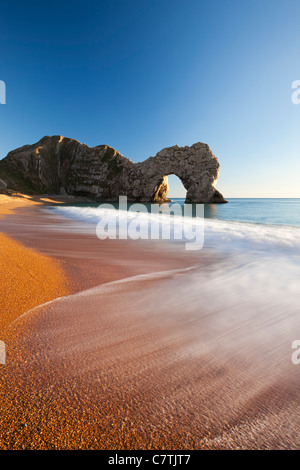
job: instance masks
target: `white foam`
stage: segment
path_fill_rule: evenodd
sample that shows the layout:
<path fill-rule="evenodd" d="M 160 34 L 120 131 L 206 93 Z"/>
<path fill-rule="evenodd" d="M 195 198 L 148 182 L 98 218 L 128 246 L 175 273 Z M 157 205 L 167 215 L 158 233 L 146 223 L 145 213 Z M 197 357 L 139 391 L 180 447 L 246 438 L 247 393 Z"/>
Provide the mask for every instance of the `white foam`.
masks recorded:
<path fill-rule="evenodd" d="M 169 308 L 175 312 L 177 308 L 192 308 L 200 311 L 203 304 L 215 311 L 227 312 L 227 320 L 243 314 L 244 319 L 256 317 L 255 312 L 268 312 L 268 319 L 281 318 L 276 324 L 278 328 L 286 328 L 291 329 L 300 303 L 300 228 L 295 227 L 267 225 L 205 219 L 205 239 L 204 248 L 227 254 L 226 261 L 213 265 L 212 269 L 200 267 L 196 270 L 186 273 L 181 277 L 180 286 L 171 289 L 168 296 L 165 291 L 163 297 L 164 306 Z M 55 213 L 78 220 L 93 223 L 95 227 L 101 217 L 111 218 L 113 214 L 108 210 L 104 213 L 102 209 L 87 207 L 60 207 L 54 209 Z M 140 214 L 141 223 L 149 224 L 154 215 L 148 214 Z M 185 219 L 184 224 L 190 224 L 191 220 Z M 161 216 L 161 222 L 163 224 L 166 216 Z"/>
<path fill-rule="evenodd" d="M 211 219 L 204 219 L 204 234 L 205 238 L 204 247 L 214 249 L 223 252 L 242 252 L 250 250 L 263 253 L 272 252 L 296 255 L 300 255 L 300 228 L 296 227 L 255 224 L 249 223 L 226 221 Z M 114 219 L 116 212 L 113 210 L 94 207 L 72 207 L 57 207 L 51 208 L 51 211 L 64 217 L 83 222 L 96 226 L 100 220 L 104 218 L 108 222 Z M 197 227 L 201 230 L 203 226 L 203 221 L 198 218 L 180 217 L 175 216 L 171 218 L 173 222 L 170 239 L 178 241 L 182 224 L 184 228 L 182 240 L 184 242 L 191 239 Z M 139 213 L 138 215 L 131 213 L 119 211 L 118 213 L 120 226 L 122 221 L 126 217 L 129 224 L 134 217 L 138 217 L 139 223 L 143 226 L 150 232 L 150 225 L 154 220 L 160 224 L 160 234 L 164 224 L 169 222 L 170 216 L 163 214 Z"/>

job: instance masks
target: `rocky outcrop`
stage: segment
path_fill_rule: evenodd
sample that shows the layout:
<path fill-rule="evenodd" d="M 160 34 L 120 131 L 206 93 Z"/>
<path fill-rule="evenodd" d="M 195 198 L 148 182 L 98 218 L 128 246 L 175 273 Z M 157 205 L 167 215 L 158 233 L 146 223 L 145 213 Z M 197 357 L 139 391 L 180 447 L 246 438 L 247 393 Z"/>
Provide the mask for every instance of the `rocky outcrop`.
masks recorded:
<path fill-rule="evenodd" d="M 197 143 L 191 146 L 181 147 L 175 146 L 163 149 L 156 156 L 139 163 L 134 163 L 106 144 L 91 148 L 73 139 L 57 136 L 45 137 L 35 144 L 23 146 L 9 153 L 0 163 L 0 177 L 8 188 L 29 194 L 66 194 L 80 196 L 85 196 L 97 201 L 110 200 L 117 200 L 120 195 L 126 195 L 130 201 L 153 202 L 163 202 L 167 200 L 168 186 L 168 175 L 175 174 L 180 178 L 187 191 L 186 202 L 191 203 L 222 203 L 227 202 L 214 187 L 219 175 L 220 167 L 218 160 L 213 154 L 208 145 L 201 143 Z"/>
<path fill-rule="evenodd" d="M 7 189 L 7 185 L 5 181 L 3 181 L 0 177 L 0 192 L 1 190 L 5 190 Z"/>

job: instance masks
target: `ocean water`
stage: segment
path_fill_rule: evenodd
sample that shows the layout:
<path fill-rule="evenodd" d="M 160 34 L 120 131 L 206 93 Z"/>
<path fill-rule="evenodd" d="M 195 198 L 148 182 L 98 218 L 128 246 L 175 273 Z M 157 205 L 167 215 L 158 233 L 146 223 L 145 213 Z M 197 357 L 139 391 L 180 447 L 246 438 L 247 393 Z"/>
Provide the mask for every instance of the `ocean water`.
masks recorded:
<path fill-rule="evenodd" d="M 182 296 L 189 299 L 196 311 L 200 309 L 204 299 L 206 304 L 230 313 L 230 317 L 241 316 L 249 322 L 256 311 L 262 311 L 273 325 L 277 322 L 280 328 L 285 321 L 290 332 L 294 328 L 295 336 L 300 336 L 300 322 L 294 320 L 300 306 L 300 199 L 231 199 L 228 204 L 216 205 L 204 205 L 204 217 L 187 217 L 171 216 L 173 225 L 171 243 L 187 242 L 198 229 L 203 235 L 203 246 L 194 252 L 195 260 L 199 259 L 199 267 L 181 277 L 181 288 L 169 293 L 173 303 L 182 304 Z M 104 208 L 98 204 L 82 204 L 76 205 L 69 204 L 49 208 L 52 213 L 88 224 L 96 233 L 96 227 L 100 220 L 109 224 L 118 214 L 118 225 L 131 224 L 135 217 L 139 225 L 147 231 L 154 220 L 159 223 L 160 229 L 171 220 L 168 214 L 159 215 L 149 213 L 129 214 L 125 211 L 117 211 L 113 206 Z M 201 256 L 202 250 L 220 255 L 223 260 L 213 266 L 213 270 L 203 271 L 201 264 Z M 181 240 L 174 235 L 184 226 Z M 173 202 L 184 206 L 184 200 L 178 199 Z M 280 317 L 280 322 L 271 319 Z"/>
<path fill-rule="evenodd" d="M 32 316 L 32 324 L 45 328 L 29 336 L 30 341 L 41 341 L 37 356 L 41 364 L 55 371 L 55 361 L 66 364 L 72 358 L 77 365 L 76 374 L 84 376 L 89 372 L 97 378 L 108 369 L 116 378 L 116 390 L 122 384 L 119 410 L 127 410 L 131 403 L 134 408 L 134 417 L 140 411 L 135 402 L 126 398 L 137 391 L 140 382 L 152 391 L 151 400 L 147 399 L 147 423 L 165 423 L 169 427 L 169 416 L 174 416 L 175 430 L 178 423 L 178 416 L 187 416 L 190 421 L 188 433 L 196 443 L 203 435 L 208 436 L 208 444 L 238 448 L 272 448 L 274 442 L 284 448 L 299 448 L 299 426 L 300 418 L 299 395 L 300 367 L 292 363 L 293 343 L 300 338 L 300 237 L 299 214 L 300 204 L 298 200 L 250 200 L 234 199 L 227 205 L 205 206 L 205 218 L 172 216 L 174 235 L 181 224 L 188 229 L 182 240 L 164 241 L 173 244 L 185 242 L 191 228 L 204 229 L 204 244 L 201 250 L 194 251 L 195 263 L 188 269 L 148 274 L 100 285 L 79 293 L 52 301 L 24 314 L 27 326 Z M 101 207 L 97 204 L 70 204 L 49 207 L 52 217 L 58 216 L 73 220 L 72 224 L 66 224 L 69 231 L 72 227 L 95 234 L 99 221 L 110 223 L 116 218 L 116 208 L 111 206 Z M 171 216 L 143 213 L 126 217 L 126 211 L 118 211 L 118 224 L 130 226 L 136 218 L 140 227 L 148 229 L 153 221 L 159 222 L 161 228 L 167 225 Z M 173 389 L 166 388 L 162 379 L 169 381 L 171 370 L 177 365 Z M 35 363 L 37 358 L 31 356 L 32 347 L 25 347 L 29 363 Z M 211 263 L 203 262 L 203 251 L 220 255 L 210 257 Z M 22 317 L 13 325 L 15 333 L 19 324 L 23 332 Z M 65 224 L 54 224 L 52 229 L 58 229 Z M 105 358 L 104 349 L 109 347 L 109 355 Z M 111 328 L 111 320 L 115 322 L 116 328 Z M 134 352 L 126 346 L 135 345 Z M 89 387 L 84 387 L 84 394 L 88 393 Z M 197 406 L 191 408 L 195 397 Z M 145 282 L 154 279 L 160 282 Z"/>
<path fill-rule="evenodd" d="M 229 204 L 204 204 L 204 214 L 205 218 L 209 219 L 240 222 L 282 226 L 280 225 L 289 226 L 300 227 L 300 199 L 277 199 L 233 198 L 228 200 Z M 83 220 L 90 219 L 92 215 L 92 210 L 100 208 L 101 203 L 84 203 L 74 204 L 70 203 L 62 205 L 56 211 L 72 218 L 77 218 Z M 173 198 L 169 205 L 178 204 L 183 207 L 185 206 L 184 199 L 180 198 Z M 110 203 L 113 207 L 118 208 L 118 203 Z M 150 210 L 150 204 L 145 204 L 149 212 Z M 134 203 L 128 203 L 128 208 Z M 191 205 L 195 211 L 195 205 Z"/>
<path fill-rule="evenodd" d="M 184 199 L 173 199 L 173 202 L 162 208 L 162 214 L 152 214 L 150 204 L 145 204 L 146 212 L 136 214 L 118 210 L 118 204 L 101 205 L 97 203 L 69 204 L 50 207 L 51 211 L 61 216 L 96 226 L 101 221 L 108 224 L 117 218 L 117 239 L 122 227 L 134 224 L 140 227 L 146 238 L 151 238 L 151 224 L 159 224 L 159 238 L 168 238 L 177 242 L 185 242 L 195 240 L 195 234 L 203 231 L 203 243 L 200 248 L 208 248 L 225 253 L 255 252 L 264 255 L 271 252 L 274 256 L 281 253 L 290 256 L 300 255 L 300 199 L 230 199 L 228 204 L 206 204 L 200 207 L 199 214 L 197 214 L 196 205 L 188 205 L 192 207 L 190 215 L 184 217 L 174 214 L 169 215 L 168 209 L 179 205 L 183 215 L 185 206 Z M 163 227 L 170 223 L 170 235 L 163 236 Z M 132 203 L 126 206 L 131 207 Z"/>
<path fill-rule="evenodd" d="M 291 226 L 300 227 L 300 199 L 293 198 L 289 199 L 247 198 L 233 198 L 228 200 L 229 204 L 205 204 L 205 217 L 211 219 L 222 220 L 260 224 L 284 225 Z M 184 199 L 174 198 L 173 201 L 180 204 L 184 204 Z"/>

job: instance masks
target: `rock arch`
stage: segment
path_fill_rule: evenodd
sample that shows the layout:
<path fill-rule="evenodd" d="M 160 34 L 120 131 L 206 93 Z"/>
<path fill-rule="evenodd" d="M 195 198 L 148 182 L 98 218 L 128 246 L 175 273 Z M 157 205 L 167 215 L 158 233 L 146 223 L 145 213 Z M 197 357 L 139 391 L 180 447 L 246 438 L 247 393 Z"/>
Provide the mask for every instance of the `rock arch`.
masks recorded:
<path fill-rule="evenodd" d="M 167 200 L 167 194 L 169 189 L 168 182 L 168 175 L 173 174 L 179 178 L 187 191 L 186 198 L 186 203 L 203 203 L 207 202 L 218 203 L 223 203 L 227 202 L 224 198 L 214 187 L 219 175 L 220 167 L 218 160 L 213 154 L 208 145 L 201 143 L 197 143 L 189 147 L 182 147 L 176 146 L 163 149 L 154 157 L 149 158 L 143 162 L 135 164 L 135 167 L 131 171 L 130 178 L 140 182 L 137 193 L 133 194 L 135 198 L 139 195 L 140 200 L 150 202 L 163 202 Z"/>
<path fill-rule="evenodd" d="M 0 176 L 2 185 L 12 189 L 30 194 L 64 194 L 85 196 L 98 201 L 118 200 L 119 196 L 126 195 L 130 201 L 153 202 L 161 203 L 167 201 L 168 185 L 168 175 L 175 174 L 182 182 L 187 191 L 186 198 L 186 203 L 222 203 L 227 202 L 215 188 L 215 184 L 219 176 L 220 164 L 207 144 L 201 143 L 183 147 L 175 146 L 163 149 L 154 157 L 150 157 L 143 162 L 135 163 L 122 155 L 114 149 L 106 145 L 102 145 L 91 148 L 73 139 L 56 136 L 46 136 L 35 144 L 22 147 L 11 152 L 0 163 Z"/>

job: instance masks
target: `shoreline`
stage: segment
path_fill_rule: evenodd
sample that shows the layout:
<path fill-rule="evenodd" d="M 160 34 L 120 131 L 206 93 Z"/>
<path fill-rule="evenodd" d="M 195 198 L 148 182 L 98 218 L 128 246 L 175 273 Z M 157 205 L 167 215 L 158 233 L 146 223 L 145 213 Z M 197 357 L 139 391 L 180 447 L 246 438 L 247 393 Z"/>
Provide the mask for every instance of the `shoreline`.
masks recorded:
<path fill-rule="evenodd" d="M 41 298 L 28 308 L 20 309 L 19 316 L 12 315 L 0 337 L 6 342 L 7 364 L 1 367 L 0 391 L 2 418 L 0 422 L 0 445 L 2 449 L 101 448 L 109 448 L 106 437 L 95 442 L 95 429 L 88 424 L 88 434 L 82 443 L 80 435 L 84 432 L 84 421 L 78 418 L 76 409 L 67 405 L 70 400 L 81 400 L 82 393 L 86 398 L 86 372 L 81 370 L 79 357 L 75 362 L 69 359 L 70 345 L 62 354 L 67 354 L 67 368 L 60 363 L 58 351 L 71 341 L 75 330 L 77 349 L 82 344 L 95 342 L 90 332 L 91 311 L 99 306 L 107 313 L 99 323 L 98 313 L 92 317 L 99 342 L 104 329 L 112 340 L 124 341 L 123 334 L 128 335 L 128 347 L 138 355 L 149 340 L 143 331 L 144 326 L 137 317 L 133 324 L 131 318 L 130 300 L 140 295 L 140 290 L 146 294 L 152 286 L 159 286 L 165 279 L 200 263 L 193 254 L 168 244 L 136 243 L 129 240 L 99 240 L 95 235 L 72 232 L 75 223 L 58 217 L 54 219 L 39 209 L 51 201 L 16 201 L 2 205 L 1 232 L 14 249 L 22 251 L 22 256 L 29 259 L 33 256 L 48 272 L 50 264 L 59 266 L 60 279 L 56 278 L 55 284 L 66 277 L 68 288 L 57 296 L 68 295 L 57 300 L 55 293 L 47 299 Z M 131 433 L 124 437 L 124 430 L 119 432 L 117 427 L 111 433 L 112 442 L 119 448 L 134 448 L 134 438 Z M 103 290 L 100 304 L 93 302 L 89 308 L 84 301 L 83 308 L 79 308 L 80 302 L 87 297 L 87 289 Z M 92 411 L 89 403 L 83 406 L 83 412 L 89 416 L 90 423 L 95 420 L 101 428 L 106 421 L 102 412 L 98 415 Z M 53 347 L 48 341 L 54 331 L 59 332 L 62 327 L 65 332 L 63 338 L 55 338 L 55 357 L 49 371 L 47 365 Z M 74 303 L 70 314 L 63 309 L 62 314 L 52 317 L 52 311 L 63 306 L 65 301 Z M 90 389 L 88 402 L 100 399 L 96 393 L 97 383 Z M 38 422 L 38 434 L 30 435 L 24 427 L 24 421 L 26 426 L 36 428 Z M 115 363 L 114 369 L 118 369 L 118 361 L 123 362 L 128 353 L 127 348 Z M 150 338 L 157 336 L 164 340 L 149 323 Z M 114 384 L 111 398 L 114 402 L 118 395 L 118 386 Z M 61 423 L 67 407 L 69 411 L 65 428 Z M 116 308 L 125 310 L 120 319 L 115 318 Z M 101 360 L 110 363 L 110 348 Z M 123 330 L 122 324 L 131 324 L 129 333 Z M 61 387 L 61 380 L 71 381 L 67 387 Z M 210 257 L 204 257 L 201 264 L 211 263 Z M 161 359 L 164 364 L 166 351 L 163 345 Z M 53 430 L 58 427 L 62 428 L 58 437 Z M 69 390 L 70 383 L 76 383 L 76 389 Z M 20 288 L 20 283 L 14 278 L 12 282 Z M 168 346 L 169 354 L 173 355 L 173 347 Z M 147 447 L 146 441 L 140 444 L 140 448 Z M 111 377 L 110 364 L 106 372 Z M 80 317 L 72 317 L 77 310 Z M 53 230 L 53 224 L 57 224 L 58 230 Z M 24 271 L 20 270 L 20 276 L 24 278 Z M 101 398 L 102 406 L 107 399 Z M 16 291 L 12 297 L 18 298 Z M 158 338 L 154 342 L 156 350 Z M 69 428 L 73 428 L 72 437 Z"/>
<path fill-rule="evenodd" d="M 2 286 L 3 292 L 10 292 L 9 301 L 5 305 L 4 311 L 8 305 L 13 312 L 11 316 L 14 320 L 18 316 L 16 309 L 20 308 L 20 314 L 48 301 L 64 295 L 72 294 L 105 283 L 133 276 L 163 270 L 168 265 L 175 268 L 188 267 L 189 263 L 193 263 L 192 257 L 183 252 L 179 253 L 177 249 L 171 255 L 175 258 L 171 260 L 168 251 L 170 247 L 151 246 L 151 252 L 149 252 L 150 245 L 146 243 L 137 244 L 131 241 L 107 240 L 100 241 L 96 236 L 89 233 L 76 233 L 75 223 L 61 217 L 55 217 L 51 220 L 50 216 L 43 213 L 40 209 L 49 205 L 71 202 L 83 202 L 80 198 L 70 200 L 64 197 L 55 199 L 51 197 L 29 197 L 21 195 L 17 197 L 0 195 L 0 217 L 1 267 L 6 279 L 6 284 Z M 14 251 L 25 264 L 13 270 Z M 30 263 L 33 264 L 34 277 L 29 268 Z M 39 278 L 39 282 L 31 283 L 33 277 Z M 10 304 L 13 299 L 18 299 L 15 306 Z M 43 289 L 39 288 L 41 281 L 45 281 Z M 45 296 L 47 282 L 50 292 Z M 53 225 L 58 228 L 63 226 L 62 230 L 53 230 Z M 24 297 L 25 286 L 30 288 Z M 9 324 L 9 317 L 2 326 Z M 53 287 L 57 283 L 57 290 Z M 153 250 L 156 254 L 153 258 Z"/>
<path fill-rule="evenodd" d="M 13 243 L 22 244 L 23 250 L 35 250 L 35 254 L 59 265 L 69 283 L 70 294 L 29 310 L 7 327 L 0 338 L 6 342 L 7 363 L 0 366 L 0 449 L 95 449 L 112 450 L 253 449 L 294 449 L 299 447 L 300 412 L 297 371 L 291 360 L 291 345 L 300 329 L 298 310 L 297 268 L 287 254 L 282 258 L 262 257 L 260 252 L 218 255 L 208 250 L 189 252 L 178 244 L 108 240 L 99 240 L 93 230 L 86 234 L 82 228 L 89 225 L 46 214 L 41 203 L 28 203 L 0 219 L 1 230 Z M 283 259 L 293 284 L 282 286 L 281 268 Z"/>
<path fill-rule="evenodd" d="M 195 254 L 170 244 L 136 243 L 129 240 L 100 240 L 94 235 L 72 231 L 77 224 L 58 217 L 52 218 L 39 209 L 44 206 L 39 202 L 9 205 L 10 214 L 1 217 L 1 232 L 26 253 L 35 249 L 35 255 L 59 264 L 69 283 L 69 296 L 58 301 L 53 298 L 47 304 L 40 306 L 36 305 L 24 315 L 24 310 L 5 330 L 0 339 L 5 341 L 7 352 L 7 364 L 1 367 L 0 390 L 2 418 L 0 424 L 0 445 L 2 449 L 101 448 L 114 448 L 103 434 L 103 426 L 109 426 L 105 415 L 106 401 L 111 402 L 112 412 L 117 415 L 119 390 L 113 371 L 119 370 L 119 381 L 124 371 L 119 369 L 120 362 L 126 370 L 126 358 L 140 354 L 148 356 L 149 365 L 159 359 L 163 371 L 165 361 L 171 361 L 176 349 L 165 339 L 168 335 L 167 330 L 150 319 L 141 321 L 131 308 L 131 302 L 143 295 L 147 296 L 152 287 L 163 287 L 165 280 L 195 265 L 212 263 L 210 257 L 195 258 Z M 85 344 L 101 344 L 104 332 L 107 340 L 125 345 L 125 350 L 113 360 L 111 347 L 102 355 L 98 349 L 91 350 L 93 361 L 100 361 L 105 377 L 96 379 L 90 376 L 90 365 L 83 371 L 80 364 L 85 356 Z M 131 429 L 125 430 L 122 416 L 116 417 L 116 427 L 112 424 L 109 440 L 118 448 L 135 448 L 135 439 Z M 103 293 L 89 305 L 86 289 L 94 289 Z M 139 358 L 130 373 L 129 380 L 135 380 L 136 374 L 143 374 Z M 70 355 L 75 335 L 79 357 L 74 361 Z M 103 384 L 110 381 L 108 397 L 106 391 L 99 394 L 98 379 Z M 84 397 L 87 402 L 79 413 L 76 403 Z M 138 444 L 139 448 L 147 448 L 147 435 Z M 163 446 L 168 444 L 158 430 L 157 438 Z M 55 352 L 52 358 L 52 338 L 55 331 Z M 71 312 L 64 308 L 64 302 L 72 302 Z M 128 398 L 128 407 L 131 400 L 143 399 L 139 392 L 136 397 Z M 65 365 L 61 364 L 60 357 L 66 354 Z M 88 394 L 86 388 L 91 379 L 93 383 Z M 52 314 L 58 308 L 63 308 L 61 314 Z M 124 391 L 127 386 L 127 372 L 124 377 Z M 149 393 L 144 389 L 145 398 Z M 101 320 L 98 312 L 101 307 Z M 178 436 L 175 441 L 180 445 Z M 69 415 L 64 418 L 67 409 Z M 88 425 L 84 416 L 88 416 Z M 64 333 L 60 338 L 61 328 Z M 60 429 L 58 436 L 55 429 Z M 144 347 L 148 352 L 142 353 Z M 47 364 L 50 359 L 50 370 Z M 100 413 L 94 410 L 95 405 Z"/>
<path fill-rule="evenodd" d="M 1 250 L 0 254 L 1 284 L 0 290 L 1 304 L 0 331 L 1 332 L 22 313 L 36 306 L 60 296 L 70 293 L 69 283 L 59 261 L 39 253 L 36 249 L 25 246 L 21 240 L 17 241 L 12 237 L 5 233 L 5 221 L 16 216 L 18 212 L 28 208 L 36 208 L 39 204 L 48 202 L 47 199 L 41 201 L 37 198 L 33 199 L 30 197 L 23 195 L 12 196 L 0 195 L 0 240 Z"/>

